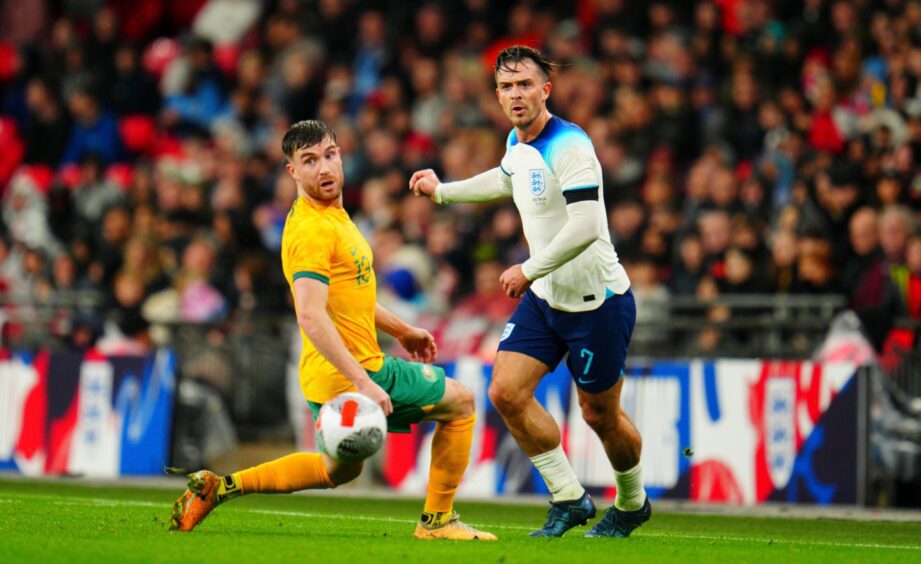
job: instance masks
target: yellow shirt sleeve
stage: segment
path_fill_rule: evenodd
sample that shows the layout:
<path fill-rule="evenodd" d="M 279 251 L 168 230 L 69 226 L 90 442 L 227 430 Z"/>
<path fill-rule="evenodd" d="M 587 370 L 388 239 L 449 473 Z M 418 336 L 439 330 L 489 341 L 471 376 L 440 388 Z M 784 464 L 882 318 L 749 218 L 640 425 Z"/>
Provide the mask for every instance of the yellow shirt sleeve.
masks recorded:
<path fill-rule="evenodd" d="M 292 278 L 291 282 L 300 278 L 311 278 L 329 284 L 331 275 L 332 261 L 335 251 L 337 239 L 333 228 L 327 221 L 321 221 L 312 226 L 309 234 L 302 230 L 292 240 L 288 250 Z"/>

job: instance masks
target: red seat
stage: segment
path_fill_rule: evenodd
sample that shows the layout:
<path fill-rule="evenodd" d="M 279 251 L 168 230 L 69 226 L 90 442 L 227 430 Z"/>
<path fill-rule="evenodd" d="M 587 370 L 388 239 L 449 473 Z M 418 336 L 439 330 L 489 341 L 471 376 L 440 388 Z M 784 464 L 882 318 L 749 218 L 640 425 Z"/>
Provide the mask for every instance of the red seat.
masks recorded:
<path fill-rule="evenodd" d="M 213 58 L 216 65 L 226 76 L 235 76 L 237 69 L 237 65 L 240 52 L 237 44 L 219 44 L 214 47 Z"/>
<path fill-rule="evenodd" d="M 82 181 L 82 172 L 79 164 L 64 164 L 58 169 L 57 174 L 58 180 L 62 185 L 71 190 L 75 189 Z"/>
<path fill-rule="evenodd" d="M 10 117 L 0 116 L 0 143 L 6 143 L 12 141 L 18 140 L 18 129 L 14 120 Z"/>
<path fill-rule="evenodd" d="M 6 80 L 11 78 L 16 75 L 19 67 L 19 57 L 15 45 L 11 43 L 4 42 L 0 44 L 0 80 Z"/>
<path fill-rule="evenodd" d="M 145 69 L 158 80 L 169 64 L 179 53 L 179 43 L 174 39 L 166 37 L 162 37 L 152 42 L 144 51 L 142 55 L 142 62 Z"/>
<path fill-rule="evenodd" d="M 54 179 L 54 171 L 52 167 L 40 164 L 22 165 L 18 172 L 26 175 L 31 181 L 43 194 L 47 194 L 50 190 Z"/>
<path fill-rule="evenodd" d="M 125 163 L 116 163 L 109 166 L 105 173 L 106 178 L 118 186 L 123 190 L 128 191 L 132 184 L 134 172 L 134 168 L 131 164 Z"/>
<path fill-rule="evenodd" d="M 0 151 L 0 193 L 4 190 L 8 182 L 19 165 L 25 153 L 25 147 L 21 140 L 19 139 L 15 122 L 10 118 L 0 117 L 0 147 L 2 147 L 2 151 Z"/>
<path fill-rule="evenodd" d="M 118 126 L 120 134 L 124 147 L 130 152 L 134 154 L 148 154 L 152 149 L 154 145 L 156 134 L 156 125 L 154 119 L 149 116 L 143 115 L 131 115 L 120 118 Z"/>

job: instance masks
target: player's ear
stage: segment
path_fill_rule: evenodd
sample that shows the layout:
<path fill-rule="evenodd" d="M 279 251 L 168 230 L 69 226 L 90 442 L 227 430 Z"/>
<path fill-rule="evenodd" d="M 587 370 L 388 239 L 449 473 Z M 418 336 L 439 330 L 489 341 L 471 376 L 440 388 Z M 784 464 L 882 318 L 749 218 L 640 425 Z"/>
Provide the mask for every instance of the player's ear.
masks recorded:
<path fill-rule="evenodd" d="M 546 101 L 549 97 L 552 86 L 551 82 L 548 80 L 542 85 L 543 94 L 542 98 Z"/>
<path fill-rule="evenodd" d="M 300 188 L 300 181 L 298 177 L 295 173 L 294 167 L 290 160 L 286 160 L 285 169 L 295 182 L 298 188 Z"/>

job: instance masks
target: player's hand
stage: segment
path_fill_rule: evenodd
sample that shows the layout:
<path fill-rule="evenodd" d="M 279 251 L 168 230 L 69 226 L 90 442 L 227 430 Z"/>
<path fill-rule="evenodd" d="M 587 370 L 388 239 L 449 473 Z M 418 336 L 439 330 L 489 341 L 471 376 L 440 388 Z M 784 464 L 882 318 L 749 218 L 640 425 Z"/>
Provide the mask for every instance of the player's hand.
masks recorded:
<path fill-rule="evenodd" d="M 437 354 L 437 346 L 433 336 L 427 330 L 420 328 L 414 327 L 409 331 L 397 339 L 410 356 L 411 360 L 428 364 L 434 362 Z"/>
<path fill-rule="evenodd" d="M 393 411 L 392 402 L 389 396 L 379 385 L 369 378 L 367 378 L 356 384 L 357 392 L 368 397 L 382 408 L 385 415 L 389 416 Z"/>
<path fill-rule="evenodd" d="M 500 283 L 504 292 L 509 296 L 515 298 L 521 298 L 531 285 L 532 281 L 528 280 L 523 273 L 521 264 L 517 264 L 507 269 L 500 277 Z"/>
<path fill-rule="evenodd" d="M 432 169 L 425 169 L 416 172 L 412 175 L 409 181 L 409 189 L 417 196 L 425 196 L 434 201 L 436 188 L 440 181 L 438 177 Z"/>

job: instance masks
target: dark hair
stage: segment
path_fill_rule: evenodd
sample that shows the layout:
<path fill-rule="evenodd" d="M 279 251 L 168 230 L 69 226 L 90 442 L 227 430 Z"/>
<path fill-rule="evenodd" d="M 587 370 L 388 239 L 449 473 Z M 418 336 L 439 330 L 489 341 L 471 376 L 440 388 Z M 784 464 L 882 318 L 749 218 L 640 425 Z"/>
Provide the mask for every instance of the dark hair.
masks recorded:
<path fill-rule="evenodd" d="M 294 152 L 300 149 L 314 145 L 321 142 L 324 138 L 328 137 L 335 143 L 337 143 L 337 138 L 334 130 L 327 123 L 317 120 L 302 120 L 292 125 L 286 132 L 282 141 L 282 148 L 283 152 L 288 159 L 293 158 Z"/>
<path fill-rule="evenodd" d="M 529 59 L 537 65 L 544 74 L 546 79 L 549 79 L 555 69 L 561 65 L 550 60 L 540 50 L 524 45 L 517 45 L 504 48 L 497 57 L 494 69 L 494 74 L 502 70 L 511 72 L 515 71 L 515 66 L 525 59 Z"/>

